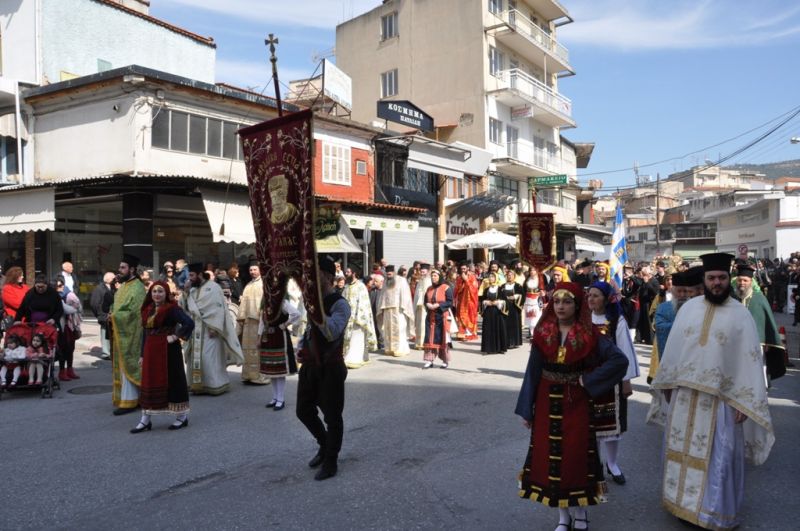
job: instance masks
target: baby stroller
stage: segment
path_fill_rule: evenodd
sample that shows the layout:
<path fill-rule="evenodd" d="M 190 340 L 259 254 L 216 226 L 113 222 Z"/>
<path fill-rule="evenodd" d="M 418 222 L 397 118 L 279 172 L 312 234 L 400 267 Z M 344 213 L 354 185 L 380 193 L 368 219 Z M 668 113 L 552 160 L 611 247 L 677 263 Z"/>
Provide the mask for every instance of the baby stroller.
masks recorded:
<path fill-rule="evenodd" d="M 19 336 L 26 346 L 30 346 L 32 337 L 36 334 L 41 334 L 46 338 L 48 354 L 44 357 L 39 359 L 44 365 L 44 376 L 41 384 L 34 383 L 27 370 L 24 368 L 15 387 L 0 387 L 0 398 L 3 392 L 20 389 L 34 389 L 41 388 L 41 398 L 52 398 L 53 389 L 61 389 L 56 376 L 55 365 L 55 356 L 57 344 L 58 332 L 55 326 L 45 323 L 16 323 L 6 330 L 4 346 L 10 336 Z"/>

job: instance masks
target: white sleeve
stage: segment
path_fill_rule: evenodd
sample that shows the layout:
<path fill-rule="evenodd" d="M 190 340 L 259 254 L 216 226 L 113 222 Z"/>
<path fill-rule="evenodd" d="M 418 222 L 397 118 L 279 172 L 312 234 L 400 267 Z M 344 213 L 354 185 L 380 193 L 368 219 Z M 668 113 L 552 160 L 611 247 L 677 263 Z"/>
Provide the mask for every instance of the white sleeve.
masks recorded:
<path fill-rule="evenodd" d="M 627 381 L 640 376 L 640 371 L 636 355 L 634 346 L 631 340 L 627 322 L 622 315 L 620 316 L 616 328 L 616 345 L 626 356 L 629 362 L 627 372 L 623 379 Z"/>

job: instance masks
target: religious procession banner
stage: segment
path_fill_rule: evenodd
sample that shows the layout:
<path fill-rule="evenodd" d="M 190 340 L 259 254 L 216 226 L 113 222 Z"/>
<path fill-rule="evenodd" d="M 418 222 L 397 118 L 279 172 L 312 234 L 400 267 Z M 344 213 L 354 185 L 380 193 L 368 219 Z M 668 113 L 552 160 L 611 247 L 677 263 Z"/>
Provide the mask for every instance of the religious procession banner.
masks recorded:
<path fill-rule="evenodd" d="M 294 113 L 239 130 L 247 173 L 250 202 L 256 237 L 256 251 L 262 273 L 264 290 L 264 317 L 267 324 L 274 324 L 279 317 L 288 279 L 293 277 L 301 288 L 305 306 L 310 319 L 319 324 L 324 320 L 317 270 L 316 252 L 314 244 L 316 228 L 313 189 L 313 169 L 312 110 Z"/>
<path fill-rule="evenodd" d="M 518 213 L 518 220 L 519 241 L 521 261 L 534 266 L 540 271 L 544 270 L 556 263 L 556 237 L 554 213 Z"/>

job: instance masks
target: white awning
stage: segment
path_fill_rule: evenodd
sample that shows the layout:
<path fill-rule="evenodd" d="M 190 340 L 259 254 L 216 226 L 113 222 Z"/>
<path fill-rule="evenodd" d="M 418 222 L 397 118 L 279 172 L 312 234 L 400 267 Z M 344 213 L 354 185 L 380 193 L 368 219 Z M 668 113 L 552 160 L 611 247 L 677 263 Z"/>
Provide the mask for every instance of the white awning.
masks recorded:
<path fill-rule="evenodd" d="M 465 161 L 468 151 L 460 148 L 454 148 L 448 145 L 426 139 L 422 140 L 415 137 L 413 142 L 409 146 L 408 167 L 463 179 L 464 173 Z"/>
<path fill-rule="evenodd" d="M 602 244 L 581 235 L 575 234 L 575 244 L 576 250 L 581 250 L 601 254 L 605 252 L 606 250 Z"/>
<path fill-rule="evenodd" d="M 493 154 L 490 152 L 472 145 L 458 141 L 451 143 L 452 146 L 467 150 L 472 154 L 464 163 L 464 173 L 471 175 L 480 176 L 486 175 L 493 157 Z"/>
<path fill-rule="evenodd" d="M 3 136 L 17 138 L 16 117 L 15 113 L 11 113 L 0 116 L 0 136 Z M 22 140 L 27 141 L 28 139 L 28 133 L 25 124 L 25 120 L 20 120 L 20 136 Z"/>
<path fill-rule="evenodd" d="M 419 223 L 417 220 L 396 218 L 390 216 L 374 215 L 368 215 L 343 211 L 342 216 L 349 228 L 363 229 L 368 228 L 375 230 L 397 232 L 418 232 Z"/>
<path fill-rule="evenodd" d="M 255 232 L 249 202 L 249 198 L 246 194 L 229 192 L 227 198 L 224 190 L 201 189 L 203 202 L 211 229 L 213 242 L 231 242 L 251 244 L 255 242 Z"/>
<path fill-rule="evenodd" d="M 351 231 L 342 217 L 340 217 L 339 230 L 337 233 L 326 238 L 315 240 L 315 245 L 317 252 L 336 253 L 362 253 L 363 251 Z"/>
<path fill-rule="evenodd" d="M 0 233 L 7 233 L 33 231 L 48 230 L 53 231 L 55 222 L 54 188 L 48 187 L 0 193 Z"/>

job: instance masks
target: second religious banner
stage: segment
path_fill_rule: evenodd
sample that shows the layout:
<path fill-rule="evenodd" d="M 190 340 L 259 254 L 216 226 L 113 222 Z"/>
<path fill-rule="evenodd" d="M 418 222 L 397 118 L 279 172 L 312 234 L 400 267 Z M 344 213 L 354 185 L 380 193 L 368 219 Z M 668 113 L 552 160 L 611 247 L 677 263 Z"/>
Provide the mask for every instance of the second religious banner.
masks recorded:
<path fill-rule="evenodd" d="M 239 130 L 247 173 L 251 209 L 256 235 L 256 251 L 264 281 L 264 316 L 267 324 L 273 324 L 279 317 L 288 279 L 293 277 L 301 288 L 309 319 L 321 324 L 324 318 L 321 300 L 314 243 L 315 239 L 315 217 L 312 168 L 313 162 L 312 111 L 302 111 Z"/>
<path fill-rule="evenodd" d="M 518 213 L 518 223 L 520 250 L 520 254 L 522 261 L 534 266 L 541 271 L 556 263 L 556 238 L 554 213 Z"/>

